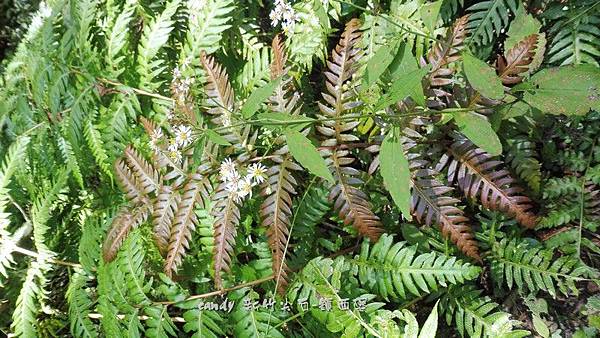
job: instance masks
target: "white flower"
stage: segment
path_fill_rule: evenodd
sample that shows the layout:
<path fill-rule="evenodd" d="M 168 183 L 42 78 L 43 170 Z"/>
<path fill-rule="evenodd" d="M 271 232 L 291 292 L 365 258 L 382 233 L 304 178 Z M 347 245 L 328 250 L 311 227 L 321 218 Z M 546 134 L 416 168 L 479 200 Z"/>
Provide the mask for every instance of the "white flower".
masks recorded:
<path fill-rule="evenodd" d="M 175 132 L 176 140 L 177 145 L 181 147 L 185 147 L 189 145 L 193 140 L 192 131 L 191 127 L 182 125 L 179 125 L 179 126 L 175 128 Z"/>
<path fill-rule="evenodd" d="M 168 110 L 166 114 L 167 121 L 168 119 L 169 121 L 173 119 L 174 118 L 174 114 L 173 110 Z"/>
<path fill-rule="evenodd" d="M 175 149 L 176 150 L 170 150 L 168 151 L 168 155 L 176 164 L 180 163 L 182 159 L 182 155 L 179 151 Z"/>
<path fill-rule="evenodd" d="M 239 173 L 237 171 L 235 162 L 234 162 L 229 158 L 227 158 L 221 163 L 220 168 L 220 172 L 221 180 L 225 182 L 227 181 L 231 181 L 236 177 L 240 178 L 239 177 Z"/>
<path fill-rule="evenodd" d="M 252 197 L 252 193 L 253 183 L 250 177 L 248 176 L 238 182 L 238 191 L 237 193 L 239 198 L 242 199 L 247 196 Z"/>
<path fill-rule="evenodd" d="M 222 125 L 225 127 L 227 127 L 231 126 L 231 114 L 230 116 L 229 112 L 227 112 L 223 114 L 221 118 Z"/>
<path fill-rule="evenodd" d="M 154 129 L 151 135 L 151 139 L 157 141 L 161 139 L 164 136 L 163 133 L 162 129 L 159 127 Z"/>
<path fill-rule="evenodd" d="M 169 144 L 167 148 L 168 151 L 176 151 L 178 150 L 178 146 L 176 140 L 172 138 L 170 139 L 169 140 Z"/>
<path fill-rule="evenodd" d="M 275 27 L 281 22 L 281 25 L 285 32 L 293 31 L 296 22 L 300 20 L 299 16 L 290 4 L 284 0 L 275 0 L 275 6 L 269 15 L 271 22 L 272 26 Z"/>
<path fill-rule="evenodd" d="M 179 67 L 176 66 L 173 70 L 173 80 L 180 78 L 182 75 L 180 70 Z"/>
<path fill-rule="evenodd" d="M 251 164 L 248 168 L 248 174 L 251 179 L 256 183 L 254 184 L 259 184 L 263 182 L 265 180 L 265 176 L 266 172 L 267 172 L 266 167 L 259 163 L 253 163 L 255 164 Z"/>

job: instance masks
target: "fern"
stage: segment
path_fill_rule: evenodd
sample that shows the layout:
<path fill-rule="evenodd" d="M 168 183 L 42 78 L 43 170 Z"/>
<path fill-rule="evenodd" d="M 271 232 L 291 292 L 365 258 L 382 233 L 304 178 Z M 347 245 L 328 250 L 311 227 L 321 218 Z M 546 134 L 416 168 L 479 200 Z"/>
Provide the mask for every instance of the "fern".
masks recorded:
<path fill-rule="evenodd" d="M 558 5 L 553 5 L 548 14 L 554 14 L 558 13 L 557 17 L 550 17 L 556 20 L 549 30 L 549 34 L 551 37 L 548 53 L 549 57 L 547 62 L 558 65 L 576 64 L 587 63 L 599 66 L 598 59 L 600 55 L 600 29 L 597 28 L 600 23 L 600 16 L 592 11 L 587 15 L 582 15 L 590 10 L 591 2 L 584 2 L 573 5 L 568 11 L 558 10 Z"/>
<path fill-rule="evenodd" d="M 256 308 L 252 305 L 258 297 L 257 293 L 251 290 L 241 289 L 232 296 L 238 300 L 231 315 L 231 319 L 234 324 L 234 334 L 239 337 L 248 337 L 257 338 L 266 336 L 271 337 L 284 337 L 282 333 L 274 326 L 280 322 L 278 318 L 268 311 L 263 309 L 258 306 Z M 244 306 L 249 303 L 251 306 Z"/>
<path fill-rule="evenodd" d="M 93 302 L 90 296 L 85 289 L 87 280 L 87 277 L 83 274 L 77 271 L 72 277 L 69 284 L 69 287 L 66 293 L 69 304 L 69 316 L 71 319 L 70 331 L 73 336 L 78 337 L 96 337 L 98 334 L 94 325 L 88 316 L 93 305 Z"/>
<path fill-rule="evenodd" d="M 433 252 L 417 255 L 415 246 L 406 246 L 406 242 L 398 242 L 394 243 L 393 236 L 383 235 L 376 244 L 370 247 L 368 240 L 363 243 L 360 255 L 349 261 L 349 263 L 358 267 L 359 280 L 364 285 L 386 299 L 391 298 L 407 299 L 412 295 L 416 296 L 437 291 L 439 286 L 446 287 L 452 284 L 460 284 L 479 276 L 480 269 L 467 263 L 463 263 L 454 257 L 448 258 Z"/>
<path fill-rule="evenodd" d="M 491 268 L 492 274 L 499 285 L 505 282 L 508 288 L 512 289 L 514 284 L 523 294 L 528 290 L 533 293 L 542 290 L 546 291 L 554 297 L 556 296 L 556 286 L 564 294 L 579 294 L 575 281 L 583 280 L 586 269 L 579 266 L 579 260 L 575 257 L 565 256 L 554 259 L 553 251 L 530 245 L 526 242 L 510 241 L 504 239 L 498 244 L 498 248 L 494 250 L 491 257 L 492 264 Z"/>
<path fill-rule="evenodd" d="M 498 304 L 494 302 L 487 296 L 481 297 L 482 290 L 473 289 L 475 288 L 468 286 L 467 287 L 453 288 L 441 299 L 440 304 L 445 313 L 446 321 L 449 325 L 454 322 L 461 336 L 478 337 L 498 337 L 502 336 L 521 337 L 529 336 L 530 332 L 522 330 L 514 330 L 513 327 L 518 323 L 514 320 L 510 319 L 510 314 L 502 311 L 498 311 Z"/>
<path fill-rule="evenodd" d="M 518 4 L 516 0 L 486 0 L 477 3 L 468 8 L 469 16 L 469 22 L 467 26 L 471 31 L 470 41 L 480 45 L 485 45 L 489 44 L 500 34 L 502 30 L 508 27 L 510 13 L 516 13 Z"/>

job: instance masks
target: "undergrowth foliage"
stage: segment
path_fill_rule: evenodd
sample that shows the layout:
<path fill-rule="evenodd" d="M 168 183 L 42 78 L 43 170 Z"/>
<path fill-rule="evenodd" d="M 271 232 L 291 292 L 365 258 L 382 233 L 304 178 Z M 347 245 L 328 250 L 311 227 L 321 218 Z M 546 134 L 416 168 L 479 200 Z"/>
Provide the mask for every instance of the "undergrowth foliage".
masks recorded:
<path fill-rule="evenodd" d="M 305 0 L 247 1 L 213 0 L 130 1 L 54 0 L 41 3 L 23 40 L 3 69 L 0 85 L 0 331 L 10 336 L 141 337 L 288 337 L 453 337 L 595 336 L 600 329 L 600 222 L 600 30 L 600 7 L 596 1 L 497 0 L 379 1 Z"/>

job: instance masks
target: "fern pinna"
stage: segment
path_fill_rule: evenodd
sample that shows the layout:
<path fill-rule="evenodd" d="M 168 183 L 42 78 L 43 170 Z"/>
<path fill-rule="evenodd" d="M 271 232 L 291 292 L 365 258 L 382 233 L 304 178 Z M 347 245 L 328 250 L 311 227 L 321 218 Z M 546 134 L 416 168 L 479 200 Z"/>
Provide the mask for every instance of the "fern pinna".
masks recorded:
<path fill-rule="evenodd" d="M 354 2 L 309 0 L 235 1 L 62 0 L 42 2 L 18 48 L 0 67 L 0 332 L 13 336 L 138 337 L 317 337 L 550 336 L 550 332 L 579 337 L 598 333 L 600 171 L 599 10 L 597 1 L 418 0 Z"/>

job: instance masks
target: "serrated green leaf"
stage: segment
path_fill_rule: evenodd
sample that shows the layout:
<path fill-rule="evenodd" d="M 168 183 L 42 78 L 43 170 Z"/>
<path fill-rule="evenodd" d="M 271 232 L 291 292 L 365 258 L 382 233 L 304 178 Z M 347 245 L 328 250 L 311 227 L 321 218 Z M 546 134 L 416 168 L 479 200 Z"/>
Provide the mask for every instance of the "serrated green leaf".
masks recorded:
<path fill-rule="evenodd" d="M 558 115 L 562 114 L 567 115 L 581 115 L 585 114 L 591 110 L 600 110 L 600 71 L 595 67 L 591 65 L 579 65 L 575 66 L 568 66 L 544 69 L 533 75 L 528 84 L 532 89 L 524 94 L 524 101 L 545 113 Z"/>
<path fill-rule="evenodd" d="M 484 150 L 493 156 L 501 155 L 502 151 L 502 145 L 497 135 L 489 122 L 485 117 L 469 112 L 462 112 L 455 114 L 454 118 L 461 132 L 467 137 L 476 145 Z"/>
<path fill-rule="evenodd" d="M 260 107 L 261 104 L 270 97 L 276 87 L 277 87 L 281 80 L 281 78 L 277 78 L 269 82 L 253 91 L 250 95 L 247 100 L 244 104 L 241 109 L 241 113 L 244 118 L 249 118 L 253 116 Z"/>
<path fill-rule="evenodd" d="M 391 133 L 384 138 L 381 148 L 380 155 L 381 167 L 380 171 L 386 188 L 390 193 L 394 201 L 406 219 L 411 220 L 410 207 L 411 196 L 410 193 L 410 173 L 408 161 L 405 156 L 402 145 L 398 136 Z"/>
<path fill-rule="evenodd" d="M 491 99 L 501 99 L 504 95 L 504 91 L 501 80 L 497 75 L 494 69 L 484 62 L 467 53 L 463 54 L 463 69 L 468 80 L 472 87 L 484 96 Z"/>
<path fill-rule="evenodd" d="M 227 146 L 231 145 L 231 143 L 227 141 L 227 139 L 214 131 L 210 129 L 205 129 L 205 134 L 209 140 L 216 144 L 220 145 Z"/>
<path fill-rule="evenodd" d="M 314 145 L 304 135 L 297 131 L 289 129 L 286 129 L 285 134 L 289 149 L 293 157 L 305 168 L 315 175 L 323 178 L 332 183 L 334 183 L 334 179 L 325 162 Z"/>

